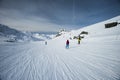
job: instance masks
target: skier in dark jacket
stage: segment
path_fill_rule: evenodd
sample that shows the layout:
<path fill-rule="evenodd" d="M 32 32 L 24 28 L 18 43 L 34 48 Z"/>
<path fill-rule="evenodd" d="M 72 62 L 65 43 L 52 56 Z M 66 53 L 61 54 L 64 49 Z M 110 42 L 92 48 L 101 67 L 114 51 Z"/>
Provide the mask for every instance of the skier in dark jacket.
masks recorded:
<path fill-rule="evenodd" d="M 80 44 L 81 38 L 79 34 L 78 40 L 78 44 Z"/>
<path fill-rule="evenodd" d="M 47 45 L 47 41 L 45 41 L 45 45 Z"/>
<path fill-rule="evenodd" d="M 69 40 L 67 40 L 66 43 L 66 48 L 69 48 Z"/>

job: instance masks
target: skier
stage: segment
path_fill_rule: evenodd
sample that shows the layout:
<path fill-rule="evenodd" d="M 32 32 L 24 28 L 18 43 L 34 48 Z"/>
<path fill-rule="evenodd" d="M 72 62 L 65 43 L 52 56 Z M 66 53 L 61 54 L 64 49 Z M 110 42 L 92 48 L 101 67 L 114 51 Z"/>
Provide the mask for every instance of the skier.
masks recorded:
<path fill-rule="evenodd" d="M 68 50 L 69 46 L 69 40 L 67 40 L 66 43 L 66 47 Z"/>
<path fill-rule="evenodd" d="M 78 40 L 78 44 L 80 44 L 80 43 L 81 38 L 79 34 Z"/>
<path fill-rule="evenodd" d="M 47 41 L 45 41 L 45 45 L 47 45 Z"/>

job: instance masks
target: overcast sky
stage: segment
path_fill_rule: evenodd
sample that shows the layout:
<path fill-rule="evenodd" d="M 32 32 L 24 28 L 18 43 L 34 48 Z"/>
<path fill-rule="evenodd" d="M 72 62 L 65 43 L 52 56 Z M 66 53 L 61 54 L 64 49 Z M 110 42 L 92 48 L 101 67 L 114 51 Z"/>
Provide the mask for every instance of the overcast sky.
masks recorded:
<path fill-rule="evenodd" d="M 69 29 L 78 29 L 85 26 L 93 24 L 97 22 L 103 21 L 110 18 L 120 15 L 120 0 L 0 0 L 0 23 L 6 25 L 7 25 L 13 28 L 24 31 L 57 31 L 62 28 Z"/>

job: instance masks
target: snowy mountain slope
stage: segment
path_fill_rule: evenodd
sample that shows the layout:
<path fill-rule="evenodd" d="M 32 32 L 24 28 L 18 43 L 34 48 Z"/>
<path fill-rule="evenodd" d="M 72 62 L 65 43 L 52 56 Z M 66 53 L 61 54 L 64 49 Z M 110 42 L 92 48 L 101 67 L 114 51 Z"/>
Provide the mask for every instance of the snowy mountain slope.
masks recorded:
<path fill-rule="evenodd" d="M 6 38 L 6 40 L 3 41 L 8 41 L 8 42 L 21 42 L 21 41 L 24 42 L 24 41 L 43 41 L 43 40 L 51 39 L 51 37 L 50 37 L 51 35 L 48 36 L 47 35 L 40 35 L 39 33 L 33 33 L 33 32 L 22 32 L 11 28 L 7 26 L 0 24 L 0 37 Z M 0 39 L 2 41 L 3 39 L 2 40 Z M 37 34 L 38 34 L 38 35 Z M 37 35 L 37 36 L 36 36 Z"/>
<path fill-rule="evenodd" d="M 0 44 L 0 76 L 1 80 L 120 80 L 120 53 L 119 55 L 120 49 L 120 34 L 118 30 L 120 29 L 120 25 L 117 25 L 119 26 L 108 29 L 104 29 L 104 24 L 107 22 L 104 22 L 86 27 L 82 29 L 76 30 L 63 34 L 63 35 L 47 41 L 48 44 L 46 46 L 44 41 L 37 42 L 25 43 Z M 77 44 L 77 40 L 74 39 L 70 40 L 70 48 L 66 50 L 65 45 L 66 39 L 70 39 L 68 38 L 71 37 L 78 35 L 83 30 L 90 32 L 89 33 L 85 38 L 81 40 L 81 44 L 79 45 Z M 117 17 L 110 20 L 110 21 L 113 21 L 120 17 L 119 16 Z"/>
<path fill-rule="evenodd" d="M 118 24 L 117 26 L 109 28 L 105 28 L 105 24 L 113 22 L 119 22 L 120 23 L 120 16 L 118 16 L 109 20 L 104 21 L 99 23 L 96 23 L 96 24 L 85 27 L 78 30 L 73 30 L 70 32 L 61 36 L 62 37 L 60 38 L 65 37 L 65 39 L 68 39 L 72 37 L 73 39 L 74 36 L 78 36 L 82 31 L 84 31 L 88 32 L 88 35 L 83 35 L 84 37 L 84 39 L 82 40 L 87 41 L 92 41 L 93 40 L 94 42 L 96 38 L 97 40 L 95 41 L 100 40 L 103 40 L 101 41 L 107 40 L 111 40 L 109 39 L 114 40 L 115 39 L 116 40 L 120 40 L 120 24 Z"/>
<path fill-rule="evenodd" d="M 9 38 L 13 38 L 22 39 L 23 36 L 27 36 L 25 34 L 17 30 L 10 28 L 7 26 L 0 24 L 0 32 L 1 36 L 8 37 Z"/>
<path fill-rule="evenodd" d="M 35 33 L 37 34 L 33 34 L 33 37 L 44 40 L 48 40 L 54 38 L 55 36 L 55 34 L 43 34 Z"/>
<path fill-rule="evenodd" d="M 96 24 L 85 27 L 76 31 L 75 32 L 77 34 L 78 34 L 82 31 L 87 31 L 89 33 L 90 37 L 96 37 L 99 36 L 97 37 L 103 36 L 101 37 L 105 36 L 109 36 L 113 35 L 120 34 L 120 28 L 119 27 L 120 25 L 118 25 L 115 27 L 110 28 L 106 29 L 105 28 L 105 24 L 113 22 L 120 22 L 120 16 L 118 16 L 116 17 L 111 19 L 98 23 L 96 23 Z M 72 31 L 73 32 L 74 34 L 74 31 Z"/>

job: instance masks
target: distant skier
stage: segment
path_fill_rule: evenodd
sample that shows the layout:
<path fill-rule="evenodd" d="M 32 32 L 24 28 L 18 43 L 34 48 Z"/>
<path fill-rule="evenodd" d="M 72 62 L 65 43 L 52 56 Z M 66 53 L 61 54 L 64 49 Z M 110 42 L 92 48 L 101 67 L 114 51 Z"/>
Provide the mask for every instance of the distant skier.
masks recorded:
<path fill-rule="evenodd" d="M 45 41 L 45 45 L 47 45 L 47 41 Z"/>
<path fill-rule="evenodd" d="M 69 46 L 69 40 L 67 40 L 66 43 L 66 47 L 68 50 Z"/>
<path fill-rule="evenodd" d="M 78 40 L 78 44 L 80 44 L 81 38 L 79 34 Z"/>

